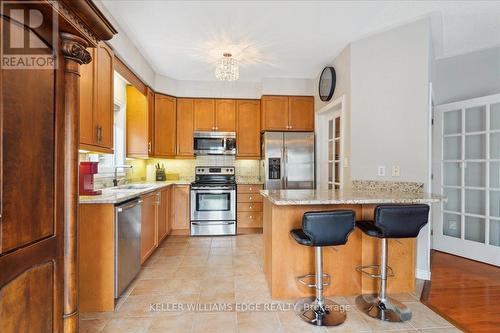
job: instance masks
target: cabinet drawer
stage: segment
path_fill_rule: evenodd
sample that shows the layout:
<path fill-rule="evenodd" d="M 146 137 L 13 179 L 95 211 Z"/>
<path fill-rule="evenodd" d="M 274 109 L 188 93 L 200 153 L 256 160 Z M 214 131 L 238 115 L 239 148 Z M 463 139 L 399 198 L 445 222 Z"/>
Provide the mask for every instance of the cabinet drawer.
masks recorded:
<path fill-rule="evenodd" d="M 247 185 L 239 185 L 237 186 L 237 190 L 238 194 L 241 193 L 259 193 L 261 189 L 262 191 L 263 186 L 259 184 L 251 184 Z"/>
<path fill-rule="evenodd" d="M 237 215 L 237 219 L 238 227 L 241 228 L 258 228 L 263 226 L 262 220 L 263 214 L 262 212 L 238 212 Z"/>
<path fill-rule="evenodd" d="M 238 203 L 237 206 L 237 212 L 262 212 L 263 210 L 263 204 L 261 203 Z"/>
<path fill-rule="evenodd" d="M 256 193 L 239 193 L 237 196 L 237 202 L 242 203 L 262 202 L 263 200 L 262 196 L 260 194 Z"/>

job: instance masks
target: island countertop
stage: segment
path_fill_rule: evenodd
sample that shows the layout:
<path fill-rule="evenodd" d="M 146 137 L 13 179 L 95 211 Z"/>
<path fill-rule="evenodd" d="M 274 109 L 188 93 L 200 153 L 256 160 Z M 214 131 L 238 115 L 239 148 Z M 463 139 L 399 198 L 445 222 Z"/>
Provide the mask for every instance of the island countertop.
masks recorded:
<path fill-rule="evenodd" d="M 437 194 L 427 193 L 396 191 L 351 190 L 349 189 L 341 190 L 263 190 L 259 193 L 275 205 L 319 205 L 352 204 L 407 204 L 430 203 L 435 203 L 447 200 L 442 196 Z"/>

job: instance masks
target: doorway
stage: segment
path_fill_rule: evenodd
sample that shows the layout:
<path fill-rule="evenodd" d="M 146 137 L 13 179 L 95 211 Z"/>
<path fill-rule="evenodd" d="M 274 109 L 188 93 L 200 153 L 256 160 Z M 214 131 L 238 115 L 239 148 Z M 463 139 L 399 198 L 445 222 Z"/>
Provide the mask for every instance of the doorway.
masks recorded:
<path fill-rule="evenodd" d="M 344 185 L 344 174 L 343 170 L 344 162 L 344 140 L 345 134 L 344 117 L 345 97 L 341 96 L 330 103 L 317 112 L 316 118 L 317 138 L 317 178 L 318 189 L 323 190 L 342 189 Z"/>
<path fill-rule="evenodd" d="M 447 202 L 441 204 L 441 209 L 437 210 L 434 217 L 433 244 L 434 249 L 494 265 L 500 266 L 500 94 L 437 106 L 434 108 L 433 147 L 436 159 L 433 168 L 433 188 L 448 198 Z"/>

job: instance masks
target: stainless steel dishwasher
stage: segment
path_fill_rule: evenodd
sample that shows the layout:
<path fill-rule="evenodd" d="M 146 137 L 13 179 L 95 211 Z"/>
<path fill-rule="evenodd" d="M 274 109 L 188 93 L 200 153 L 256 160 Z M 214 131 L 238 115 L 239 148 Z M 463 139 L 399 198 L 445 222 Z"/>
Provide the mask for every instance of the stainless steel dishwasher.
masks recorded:
<path fill-rule="evenodd" d="M 142 200 L 136 198 L 120 204 L 115 207 L 115 212 L 116 216 L 115 221 L 115 299 L 119 297 L 139 272 L 141 268 L 141 259 L 140 255 L 141 249 L 141 206 Z"/>

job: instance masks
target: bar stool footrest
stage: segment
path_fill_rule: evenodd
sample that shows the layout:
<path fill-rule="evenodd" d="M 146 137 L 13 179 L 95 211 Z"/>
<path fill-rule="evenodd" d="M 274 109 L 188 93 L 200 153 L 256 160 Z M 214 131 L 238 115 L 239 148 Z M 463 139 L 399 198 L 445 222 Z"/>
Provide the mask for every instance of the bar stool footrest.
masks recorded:
<path fill-rule="evenodd" d="M 310 288 L 316 288 L 316 283 L 310 283 L 305 280 L 310 279 L 314 279 L 315 281 L 316 274 L 308 274 L 304 275 L 296 277 L 296 280 L 300 283 Z M 330 280 L 331 278 L 329 274 L 324 273 L 323 276 L 324 279 L 329 279 L 325 282 L 324 280 L 323 285 L 324 286 L 329 286 L 330 284 Z"/>
<path fill-rule="evenodd" d="M 376 264 L 372 265 L 364 265 L 358 266 L 356 267 L 356 271 L 367 275 L 371 277 L 372 278 L 381 278 L 380 269 L 380 265 Z M 394 277 L 394 273 L 391 267 L 387 265 L 387 277 Z M 376 273 L 373 273 L 375 269 Z"/>

